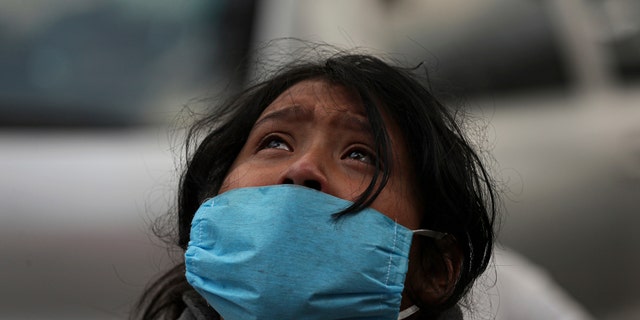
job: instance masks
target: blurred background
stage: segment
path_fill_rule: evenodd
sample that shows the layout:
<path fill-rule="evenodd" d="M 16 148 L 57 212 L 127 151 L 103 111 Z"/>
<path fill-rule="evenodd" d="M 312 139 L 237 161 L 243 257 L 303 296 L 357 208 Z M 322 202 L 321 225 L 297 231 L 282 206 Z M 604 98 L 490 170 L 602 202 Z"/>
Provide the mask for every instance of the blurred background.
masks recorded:
<path fill-rule="evenodd" d="M 475 139 L 496 158 L 490 162 L 504 190 L 504 212 L 499 242 L 534 263 L 597 319 L 638 319 L 640 315 L 640 235 L 640 51 L 640 2 L 633 0 L 457 0 L 259 1 L 80 0 L 34 1 L 5 0 L 0 3 L 0 319 L 123 319 L 149 279 L 172 264 L 171 256 L 150 230 L 153 220 L 171 210 L 180 163 L 180 123 L 182 106 L 241 87 L 255 72 L 252 63 L 286 48 L 288 41 L 265 47 L 266 42 L 279 37 L 295 37 L 384 54 L 413 65 L 423 62 L 435 94 L 452 106 L 464 108 L 479 124 L 471 129 Z"/>

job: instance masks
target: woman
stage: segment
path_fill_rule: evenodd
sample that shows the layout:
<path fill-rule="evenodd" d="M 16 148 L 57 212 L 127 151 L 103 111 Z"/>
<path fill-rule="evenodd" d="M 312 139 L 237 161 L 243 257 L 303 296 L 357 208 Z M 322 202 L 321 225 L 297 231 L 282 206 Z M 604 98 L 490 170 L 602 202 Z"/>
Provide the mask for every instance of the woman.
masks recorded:
<path fill-rule="evenodd" d="M 408 70 L 392 66 L 370 55 L 338 54 L 321 61 L 289 65 L 269 79 L 251 87 L 195 125 L 190 132 L 190 139 L 206 131 L 188 162 L 180 184 L 177 245 L 186 252 L 185 262 L 177 265 L 148 288 L 138 308 L 141 318 L 200 319 L 290 319 L 303 318 L 436 319 L 461 317 L 456 305 L 489 263 L 494 238 L 495 194 L 487 172 L 452 116 Z"/>

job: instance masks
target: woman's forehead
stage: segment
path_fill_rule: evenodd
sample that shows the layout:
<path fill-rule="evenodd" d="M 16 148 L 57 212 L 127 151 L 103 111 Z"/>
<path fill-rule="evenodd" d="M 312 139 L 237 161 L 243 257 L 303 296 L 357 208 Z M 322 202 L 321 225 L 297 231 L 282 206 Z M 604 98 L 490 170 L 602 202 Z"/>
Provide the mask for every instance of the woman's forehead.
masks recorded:
<path fill-rule="evenodd" d="M 263 112 L 264 114 L 293 106 L 314 107 L 319 107 L 327 112 L 347 112 L 365 116 L 365 112 L 364 107 L 356 91 L 339 84 L 333 84 L 321 79 L 313 79 L 311 80 L 304 80 L 295 84 L 286 90 L 275 99 Z"/>

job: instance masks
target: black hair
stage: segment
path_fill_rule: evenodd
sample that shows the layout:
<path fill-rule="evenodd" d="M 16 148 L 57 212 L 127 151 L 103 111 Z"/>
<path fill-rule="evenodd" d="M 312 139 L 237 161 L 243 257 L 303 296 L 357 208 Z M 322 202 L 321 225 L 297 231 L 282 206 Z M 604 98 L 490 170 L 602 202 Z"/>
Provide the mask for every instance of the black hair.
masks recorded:
<path fill-rule="evenodd" d="M 319 79 L 354 90 L 359 96 L 371 125 L 380 172 L 374 175 L 368 188 L 355 200 L 353 205 L 340 214 L 352 214 L 369 205 L 384 187 L 393 169 L 389 166 L 392 155 L 389 137 L 382 115 L 388 116 L 400 129 L 416 179 L 416 192 L 424 210 L 421 227 L 444 232 L 450 235 L 447 241 L 453 241 L 462 254 L 463 260 L 455 287 L 446 297 L 436 303 L 422 300 L 420 291 L 425 285 L 408 283 L 407 292 L 424 314 L 437 314 L 455 304 L 468 292 L 474 281 L 486 268 L 492 253 L 496 212 L 496 191 L 482 160 L 463 133 L 455 115 L 432 95 L 416 73 L 420 68 L 403 68 L 393 66 L 376 57 L 363 54 L 339 53 L 318 61 L 296 62 L 284 67 L 268 79 L 247 88 L 193 125 L 187 133 L 187 150 L 195 146 L 189 154 L 186 169 L 181 177 L 177 213 L 177 246 L 185 251 L 189 240 L 190 224 L 197 209 L 205 199 L 216 195 L 229 169 L 245 143 L 254 124 L 266 107 L 288 88 L 303 80 Z M 184 263 L 179 263 L 148 287 L 137 306 L 137 311 L 144 319 L 167 318 L 176 319 L 185 306 L 180 296 L 191 289 L 184 278 Z M 423 278 L 445 268 L 444 247 L 432 240 L 418 240 L 420 272 Z"/>

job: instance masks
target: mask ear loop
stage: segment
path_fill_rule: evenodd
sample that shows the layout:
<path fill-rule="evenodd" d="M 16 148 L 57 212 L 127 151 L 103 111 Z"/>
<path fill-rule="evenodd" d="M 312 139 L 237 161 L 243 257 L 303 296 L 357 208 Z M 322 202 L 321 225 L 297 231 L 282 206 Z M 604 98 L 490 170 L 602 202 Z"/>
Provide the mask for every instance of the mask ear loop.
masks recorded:
<path fill-rule="evenodd" d="M 426 236 L 427 237 L 433 238 L 437 240 L 439 240 L 447 236 L 449 234 L 426 229 L 418 229 L 412 231 L 414 235 Z"/>
<path fill-rule="evenodd" d="M 420 310 L 416 305 L 412 305 L 412 306 L 400 312 L 397 319 L 400 320 L 401 320 L 405 319 L 414 314 Z"/>

